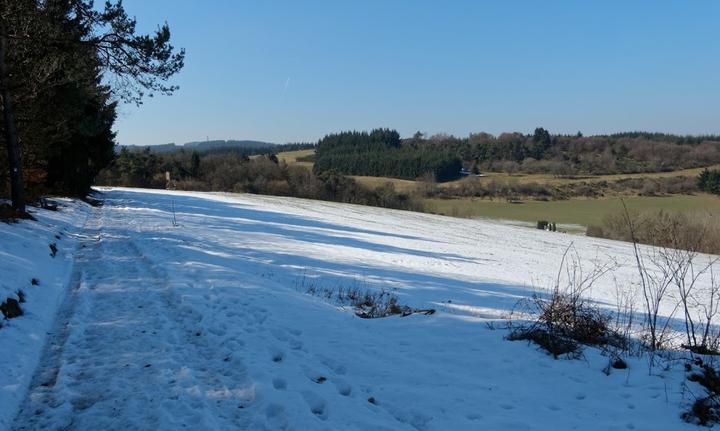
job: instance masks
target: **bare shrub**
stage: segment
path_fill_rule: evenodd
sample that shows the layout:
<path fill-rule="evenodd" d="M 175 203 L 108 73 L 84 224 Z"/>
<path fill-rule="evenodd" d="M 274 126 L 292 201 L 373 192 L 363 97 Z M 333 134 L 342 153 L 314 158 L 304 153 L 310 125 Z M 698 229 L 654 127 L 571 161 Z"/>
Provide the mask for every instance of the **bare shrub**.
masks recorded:
<path fill-rule="evenodd" d="M 520 306 L 524 313 L 536 316 L 534 320 L 514 328 L 508 336 L 508 340 L 524 340 L 533 341 L 556 358 L 564 354 L 576 355 L 580 350 L 580 345 L 605 345 L 616 342 L 618 335 L 610 327 L 611 315 L 603 311 L 587 299 L 587 295 L 597 280 L 611 270 L 612 265 L 597 265 L 589 272 L 583 271 L 579 255 L 571 243 L 563 255 L 555 282 L 547 296 L 536 294 L 528 301 L 522 301 Z"/>
<path fill-rule="evenodd" d="M 710 285 L 699 292 L 697 296 L 701 298 L 696 307 L 699 311 L 698 316 L 699 323 L 695 327 L 698 334 L 700 334 L 700 339 L 699 343 L 696 341 L 693 352 L 701 354 L 720 354 L 720 328 L 717 327 L 715 318 L 720 310 L 720 282 L 714 270 L 715 261 L 709 266 L 710 280 Z"/>
<path fill-rule="evenodd" d="M 684 236 L 683 241 L 684 249 L 665 247 L 659 247 L 657 254 L 657 261 L 653 264 L 664 273 L 668 274 L 679 299 L 683 314 L 686 336 L 686 343 L 683 347 L 695 352 L 708 352 L 706 331 L 701 330 L 702 322 L 696 322 L 693 310 L 700 305 L 705 305 L 703 301 L 699 302 L 696 296 L 696 285 L 699 277 L 711 268 L 712 261 L 705 265 L 698 262 L 698 250 L 702 237 L 695 238 L 695 246 L 687 242 L 688 238 Z M 712 319 L 715 313 L 710 310 L 715 307 L 717 292 L 713 285 L 710 290 L 709 307 L 705 309 L 708 321 L 706 328 L 709 332 L 712 323 Z M 681 235 L 679 231 L 673 230 L 668 234 Z"/>
<path fill-rule="evenodd" d="M 438 194 L 438 188 L 435 174 L 433 172 L 429 172 L 418 178 L 418 184 L 417 191 L 421 197 L 432 197 Z"/>
<path fill-rule="evenodd" d="M 604 238 L 605 236 L 606 235 L 602 226 L 594 225 L 589 225 L 586 229 L 586 236 L 600 238 Z"/>
<path fill-rule="evenodd" d="M 635 314 L 637 309 L 636 298 L 636 292 L 633 285 L 629 283 L 622 283 L 615 279 L 614 282 L 615 309 L 612 319 L 610 323 L 613 331 L 619 335 L 618 340 L 622 342 L 621 344 L 616 343 L 608 348 L 612 357 L 618 357 L 622 354 L 626 354 L 635 343 L 631 342 L 636 334 L 636 329 Z"/>
<path fill-rule="evenodd" d="M 657 183 L 650 179 L 646 179 L 644 182 L 640 192 L 640 195 L 645 196 L 656 196 L 658 193 L 658 188 Z"/>
<path fill-rule="evenodd" d="M 654 352 L 665 344 L 670 331 L 669 322 L 678 309 L 682 311 L 685 331 L 685 341 L 681 346 L 695 353 L 708 354 L 716 353 L 718 346 L 718 333 L 714 320 L 719 311 L 720 287 L 713 270 L 713 265 L 717 262 L 716 258 L 701 256 L 700 252 L 706 248 L 706 242 L 710 238 L 708 226 L 699 223 L 689 226 L 686 216 L 661 213 L 641 227 L 643 238 L 652 246 L 641 249 L 638 245 L 638 217 L 631 214 L 623 202 L 625 223 L 632 242 L 644 303 L 645 324 L 647 329 L 646 339 L 650 352 L 650 365 L 652 369 Z M 674 291 L 676 302 L 671 313 L 663 319 L 659 319 L 660 307 L 670 290 Z M 697 283 L 700 277 L 708 271 L 710 275 L 710 286 L 699 288 Z"/>
<path fill-rule="evenodd" d="M 654 362 L 654 352 L 664 344 L 670 318 L 666 319 L 664 326 L 659 326 L 658 318 L 661 305 L 672 282 L 672 276 L 668 271 L 664 271 L 662 267 L 662 260 L 658 256 L 657 249 L 653 248 L 649 250 L 649 256 L 641 252 L 636 239 L 636 227 L 623 201 L 626 221 L 632 240 L 633 247 L 644 303 L 645 324 L 647 329 L 647 343 L 650 353 L 649 358 L 651 368 Z"/>

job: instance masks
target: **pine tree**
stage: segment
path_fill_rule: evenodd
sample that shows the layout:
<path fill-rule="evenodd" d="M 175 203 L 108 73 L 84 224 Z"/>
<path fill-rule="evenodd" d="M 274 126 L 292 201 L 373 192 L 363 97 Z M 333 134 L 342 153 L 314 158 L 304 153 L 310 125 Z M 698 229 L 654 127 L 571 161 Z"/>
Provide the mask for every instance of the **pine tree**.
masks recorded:
<path fill-rule="evenodd" d="M 70 144 L 71 153 L 61 153 L 60 170 L 68 161 L 75 172 L 53 173 L 64 182 L 78 174 L 84 178 L 83 184 L 73 184 L 70 188 L 76 190 L 88 187 L 93 175 L 108 161 L 107 144 L 97 151 L 89 147 L 99 143 L 106 144 L 113 139 L 111 128 L 115 116 L 113 98 L 139 104 L 147 93 L 172 94 L 178 87 L 166 84 L 167 80 L 183 67 L 184 50 L 176 51 L 170 43 L 170 32 L 167 25 L 160 27 L 154 35 L 136 35 L 136 21 L 128 17 L 120 1 L 106 2 L 103 10 L 95 10 L 91 0 L 47 0 L 43 2 L 0 0 L 3 12 L 0 16 L 0 95 L 3 100 L 3 139 L 7 148 L 12 204 L 15 209 L 24 212 L 26 198 L 20 142 L 22 136 L 23 148 L 48 157 L 41 169 L 46 169 L 53 158 L 52 151 L 42 147 L 41 138 L 55 125 L 62 124 L 64 128 L 54 136 L 53 142 Z M 113 88 L 102 87 L 98 77 L 104 73 L 115 78 Z M 47 118 L 42 116 L 42 104 L 56 108 L 54 116 Z M 18 113 L 25 115 L 23 122 L 18 122 Z M 57 110 L 62 105 L 68 110 Z"/>

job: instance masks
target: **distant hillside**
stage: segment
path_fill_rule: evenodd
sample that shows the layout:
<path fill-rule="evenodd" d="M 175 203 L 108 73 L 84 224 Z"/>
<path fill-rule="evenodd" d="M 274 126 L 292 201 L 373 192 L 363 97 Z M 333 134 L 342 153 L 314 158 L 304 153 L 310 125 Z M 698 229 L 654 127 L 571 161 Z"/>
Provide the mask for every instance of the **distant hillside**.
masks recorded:
<path fill-rule="evenodd" d="M 275 145 L 271 143 L 259 141 L 247 140 L 212 140 L 208 141 L 189 142 L 181 145 L 178 145 L 173 143 L 149 146 L 151 151 L 157 153 L 163 153 L 182 150 L 180 149 L 193 150 L 200 152 L 206 152 L 224 149 L 259 149 L 271 147 Z M 142 151 L 146 146 L 125 145 L 120 148 L 126 148 L 131 151 Z"/>

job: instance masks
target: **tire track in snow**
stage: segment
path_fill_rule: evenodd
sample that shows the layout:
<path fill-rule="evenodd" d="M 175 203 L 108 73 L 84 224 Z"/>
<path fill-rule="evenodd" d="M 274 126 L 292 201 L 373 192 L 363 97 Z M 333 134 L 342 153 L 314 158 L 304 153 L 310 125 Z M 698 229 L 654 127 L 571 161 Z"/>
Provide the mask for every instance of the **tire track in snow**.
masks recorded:
<path fill-rule="evenodd" d="M 172 293 L 166 276 L 153 265 L 133 242 L 132 234 L 120 218 L 112 216 L 112 208 L 97 209 L 85 229 L 95 238 L 83 242 L 76 258 L 72 288 L 59 315 L 26 398 L 12 429 L 176 429 L 188 426 L 200 429 L 220 429 L 244 427 L 246 418 L 238 404 L 237 386 L 249 387 L 243 364 L 236 360 L 227 365 L 224 375 L 212 372 L 211 362 L 223 359 L 215 358 L 215 350 L 203 338 L 204 330 L 190 307 L 183 306 Z"/>

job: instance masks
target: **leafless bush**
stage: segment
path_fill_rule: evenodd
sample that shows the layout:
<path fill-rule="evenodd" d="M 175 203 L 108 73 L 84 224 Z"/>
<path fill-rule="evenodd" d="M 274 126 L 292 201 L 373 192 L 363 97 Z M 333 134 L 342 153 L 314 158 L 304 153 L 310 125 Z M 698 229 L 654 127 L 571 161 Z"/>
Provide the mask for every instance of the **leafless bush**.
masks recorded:
<path fill-rule="evenodd" d="M 526 197 L 541 199 L 559 198 L 557 191 L 553 186 L 546 184 L 535 182 L 519 182 L 514 179 L 510 180 L 502 180 L 471 177 L 464 180 L 456 187 L 451 187 L 437 188 L 433 189 L 433 195 L 442 198 L 467 197 L 492 198 L 509 198 L 513 199 L 517 198 Z"/>
<path fill-rule="evenodd" d="M 615 342 L 610 344 L 605 347 L 606 352 L 614 361 L 628 354 L 635 354 L 640 353 L 641 347 L 638 343 L 634 341 L 637 337 L 637 323 L 635 320 L 635 314 L 637 309 L 636 298 L 636 293 L 634 287 L 631 283 L 621 282 L 615 278 L 614 283 L 614 301 L 615 309 L 609 322 L 612 332 L 616 335 Z"/>
<path fill-rule="evenodd" d="M 715 318 L 720 310 L 720 280 L 718 279 L 714 270 L 714 263 L 709 267 L 710 279 L 710 285 L 701 292 L 701 298 L 705 299 L 698 308 L 700 310 L 700 323 L 699 331 L 702 335 L 700 345 L 706 348 L 704 353 L 712 352 L 717 355 L 720 350 L 720 328 L 717 327 Z"/>
<path fill-rule="evenodd" d="M 702 237 L 690 238 L 683 236 L 682 244 L 685 248 L 659 247 L 654 255 L 656 260 L 652 264 L 663 273 L 663 277 L 669 277 L 678 299 L 683 313 L 686 338 L 686 342 L 683 347 L 697 353 L 709 353 L 708 342 L 713 318 L 717 311 L 717 293 L 716 286 L 710 286 L 709 303 L 699 299 L 696 287 L 699 277 L 711 269 L 713 262 L 700 263 L 698 251 Z M 699 306 L 703 306 L 707 323 L 703 321 L 696 322 L 694 310 Z M 665 234 L 678 237 L 682 233 L 672 228 Z M 676 240 L 669 243 L 679 242 Z"/>
<path fill-rule="evenodd" d="M 512 340 L 528 340 L 534 342 L 557 358 L 562 354 L 578 354 L 582 345 L 605 345 L 617 342 L 618 335 L 610 327 L 611 315 L 588 300 L 587 296 L 595 282 L 613 268 L 609 264 L 597 265 L 589 272 L 584 271 L 577 251 L 571 244 L 563 255 L 555 282 L 547 296 L 535 295 L 528 301 L 523 301 L 520 306 L 524 313 L 536 316 L 536 320 L 521 325 L 513 329 L 507 339 Z"/>
<path fill-rule="evenodd" d="M 632 241 L 637 270 L 639 275 L 644 303 L 645 324 L 647 329 L 647 344 L 650 352 L 649 359 L 651 368 L 654 362 L 654 352 L 664 344 L 670 319 L 666 319 L 664 325 L 658 319 L 662 303 L 673 281 L 671 273 L 662 267 L 663 261 L 656 248 L 651 248 L 648 253 L 642 253 L 638 245 L 635 225 L 623 200 L 624 215 Z"/>
<path fill-rule="evenodd" d="M 713 267 L 719 259 L 702 255 L 701 251 L 707 248 L 707 241 L 713 239 L 708 224 L 694 224 L 689 229 L 686 216 L 661 213 L 649 219 L 631 213 L 623 201 L 623 220 L 610 219 L 619 226 L 624 224 L 633 247 L 636 268 L 639 276 L 643 305 L 644 326 L 643 345 L 647 352 L 649 369 L 654 368 L 656 355 L 660 349 L 677 346 L 671 338 L 678 328 L 671 328 L 670 323 L 678 310 L 683 313 L 685 340 L 679 345 L 695 354 L 706 355 L 719 355 L 720 335 L 715 319 L 720 309 L 720 282 L 716 279 Z M 697 399 L 691 411 L 686 414 L 686 420 L 698 421 L 703 424 L 717 420 L 720 393 L 714 392 L 706 397 Z M 703 377 L 696 373 L 695 378 L 712 380 L 716 378 L 714 369 L 703 369 Z M 710 276 L 709 286 L 698 283 L 703 274 Z M 649 245 L 640 248 L 638 232 Z M 663 304 L 668 312 L 663 316 L 659 316 Z M 622 302 L 620 296 L 617 302 L 619 307 Z"/>
<path fill-rule="evenodd" d="M 436 179 L 434 173 L 429 172 L 418 178 L 418 184 L 417 191 L 420 196 L 425 197 L 434 197 L 438 192 L 438 188 Z"/>

